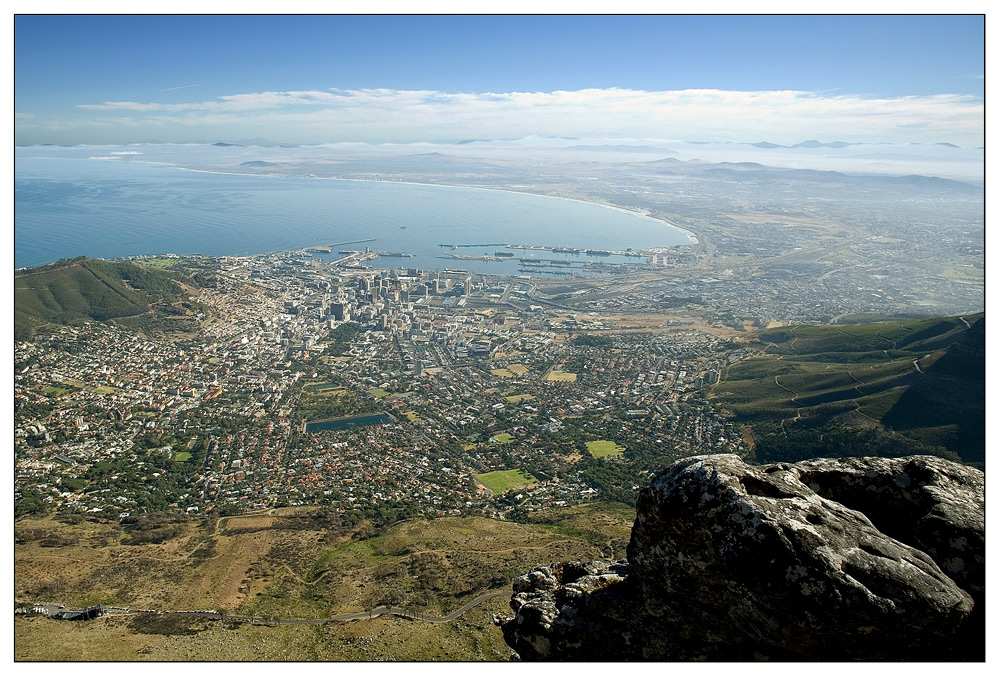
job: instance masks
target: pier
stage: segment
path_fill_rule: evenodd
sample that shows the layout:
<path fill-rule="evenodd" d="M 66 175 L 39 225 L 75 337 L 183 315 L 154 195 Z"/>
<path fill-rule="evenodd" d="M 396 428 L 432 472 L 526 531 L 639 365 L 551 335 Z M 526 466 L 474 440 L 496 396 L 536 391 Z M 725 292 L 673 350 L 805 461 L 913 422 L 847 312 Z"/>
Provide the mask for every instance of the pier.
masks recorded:
<path fill-rule="evenodd" d="M 353 244 L 371 242 L 376 241 L 376 238 L 369 238 L 367 239 L 363 239 L 339 242 L 323 245 L 319 245 L 306 247 L 301 251 L 314 251 L 318 252 L 331 253 L 335 247 Z"/>

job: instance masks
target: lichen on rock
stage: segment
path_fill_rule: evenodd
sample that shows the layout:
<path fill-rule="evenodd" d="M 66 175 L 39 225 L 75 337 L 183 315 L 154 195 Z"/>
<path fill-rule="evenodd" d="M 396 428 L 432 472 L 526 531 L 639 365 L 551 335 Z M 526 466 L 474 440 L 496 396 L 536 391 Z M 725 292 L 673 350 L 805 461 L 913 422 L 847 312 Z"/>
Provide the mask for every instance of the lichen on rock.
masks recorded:
<path fill-rule="evenodd" d="M 984 485 L 982 472 L 933 457 L 822 459 L 793 464 L 750 466 L 733 454 L 685 458 L 658 474 L 639 496 L 627 564 L 571 563 L 542 567 L 514 580 L 513 616 L 501 624 L 508 644 L 523 658 L 565 660 L 931 660 L 980 659 L 984 650 L 982 611 L 984 584 Z"/>

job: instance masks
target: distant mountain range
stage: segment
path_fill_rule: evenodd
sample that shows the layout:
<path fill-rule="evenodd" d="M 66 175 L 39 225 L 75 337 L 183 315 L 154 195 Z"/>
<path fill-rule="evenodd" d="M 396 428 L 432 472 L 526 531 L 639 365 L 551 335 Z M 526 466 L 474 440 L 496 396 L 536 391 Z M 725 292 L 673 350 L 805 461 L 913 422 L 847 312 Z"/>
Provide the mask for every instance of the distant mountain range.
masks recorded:
<path fill-rule="evenodd" d="M 32 146 L 35 150 L 17 148 L 18 153 L 73 156 L 90 151 L 105 161 L 160 162 L 198 169 L 218 170 L 235 169 L 273 173 L 285 171 L 295 175 L 328 175 L 334 166 L 338 175 L 354 172 L 392 173 L 402 158 L 407 172 L 442 171 L 447 160 L 455 161 L 464 181 L 475 168 L 493 174 L 535 167 L 539 156 L 558 162 L 630 163 L 639 168 L 642 162 L 670 157 L 689 164 L 690 170 L 716 162 L 724 169 L 726 162 L 748 169 L 747 162 L 757 163 L 757 168 L 828 171 L 858 176 L 928 176 L 970 182 L 981 192 L 985 166 L 983 149 L 958 147 L 950 143 L 907 143 L 827 141 L 812 139 L 787 145 L 765 140 L 750 142 L 685 141 L 657 138 L 575 138 L 531 136 L 525 138 L 488 140 L 469 138 L 450 143 L 393 143 L 335 142 L 310 145 L 288 146 L 260 140 L 219 141 L 179 146 L 174 144 L 129 144 L 116 152 L 107 147 Z M 765 178 L 781 179 L 774 173 Z"/>
<path fill-rule="evenodd" d="M 694 161 L 681 161 L 674 158 L 666 158 L 644 163 L 646 167 L 660 170 L 664 173 L 716 179 L 729 179 L 744 182 L 761 182 L 784 181 L 863 186 L 870 188 L 877 186 L 955 192 L 971 195 L 981 193 L 981 187 L 966 182 L 930 176 L 912 174 L 901 176 L 861 174 L 848 174 L 843 172 L 773 167 L 754 162 L 731 162 L 709 163 Z"/>
<path fill-rule="evenodd" d="M 785 146 L 768 142 L 761 142 L 749 144 L 760 148 L 841 148 L 848 146 L 862 144 L 837 141 L 825 143 L 814 140 L 808 140 L 789 146 Z"/>
<path fill-rule="evenodd" d="M 479 138 L 465 139 L 453 142 L 443 142 L 432 144 L 444 147 L 451 146 L 466 146 L 478 144 L 495 145 L 515 144 L 526 147 L 536 146 L 558 148 L 591 148 L 596 149 L 617 148 L 623 150 L 651 149 L 662 150 L 672 144 L 711 145 L 745 145 L 763 149 L 817 149 L 822 148 L 839 149 L 852 146 L 939 146 L 956 149 L 964 148 L 948 142 L 902 144 L 886 142 L 853 142 L 839 141 L 823 142 L 812 139 L 789 145 L 766 141 L 752 142 L 648 139 L 639 140 L 619 139 L 587 139 L 574 137 L 546 136 L 539 135 L 520 138 L 498 139 L 483 139 Z M 308 148 L 326 145 L 336 146 L 345 143 L 352 145 L 369 145 L 364 142 L 339 142 L 289 144 L 259 138 L 231 142 L 219 141 L 203 144 L 217 147 Z M 88 144 L 63 144 L 44 143 L 40 144 L 17 144 L 18 147 L 82 147 Z M 152 140 L 143 142 L 123 145 L 176 145 L 159 141 Z M 380 144 L 392 146 L 428 145 L 416 143 Z"/>

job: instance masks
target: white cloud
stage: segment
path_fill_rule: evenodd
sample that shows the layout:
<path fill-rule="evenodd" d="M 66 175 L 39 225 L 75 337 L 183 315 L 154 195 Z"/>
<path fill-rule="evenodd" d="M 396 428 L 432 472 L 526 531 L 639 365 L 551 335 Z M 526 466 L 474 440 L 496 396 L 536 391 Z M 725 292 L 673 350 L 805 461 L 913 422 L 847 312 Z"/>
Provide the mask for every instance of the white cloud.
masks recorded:
<path fill-rule="evenodd" d="M 135 129 L 149 127 L 157 139 L 173 141 L 257 137 L 296 143 L 355 141 L 385 142 L 452 141 L 467 137 L 494 138 L 540 135 L 675 138 L 695 140 L 796 142 L 811 138 L 852 141 L 949 142 L 972 147 L 984 144 L 984 104 L 974 97 L 950 94 L 888 98 L 796 91 L 731 91 L 700 89 L 655 92 L 612 88 L 570 91 L 453 93 L 425 90 L 364 89 L 244 93 L 185 103 L 117 101 L 79 105 L 77 119 L 63 118 L 60 123 L 81 128 L 105 121 L 119 126 L 128 119 L 129 139 L 104 138 L 104 142 L 135 140 Z M 45 130 L 46 122 L 18 115 L 18 137 L 37 136 Z"/>

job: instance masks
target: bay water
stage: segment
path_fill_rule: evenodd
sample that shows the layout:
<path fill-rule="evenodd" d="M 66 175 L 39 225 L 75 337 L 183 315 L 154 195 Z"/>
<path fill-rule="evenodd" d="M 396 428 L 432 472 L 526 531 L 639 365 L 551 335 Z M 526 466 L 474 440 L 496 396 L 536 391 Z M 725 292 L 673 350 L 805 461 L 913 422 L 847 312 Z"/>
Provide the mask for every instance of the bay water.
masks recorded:
<path fill-rule="evenodd" d="M 292 250 L 362 240 L 367 242 L 335 246 L 331 258 L 342 248 L 409 253 L 412 257 L 380 257 L 367 264 L 383 268 L 460 269 L 481 273 L 513 275 L 523 268 L 520 257 L 568 261 L 640 262 L 632 257 L 600 257 L 540 250 L 504 249 L 506 244 L 609 250 L 621 250 L 694 244 L 689 233 L 656 219 L 587 202 L 495 190 L 405 183 L 246 175 L 196 171 L 163 164 L 53 156 L 21 148 L 15 158 L 14 266 L 32 267 L 75 256 L 107 258 L 167 254 L 240 255 Z M 505 261 L 480 261 L 443 258 L 452 255 L 493 256 L 499 249 L 514 255 Z M 481 246 L 440 247 L 444 244 Z"/>

